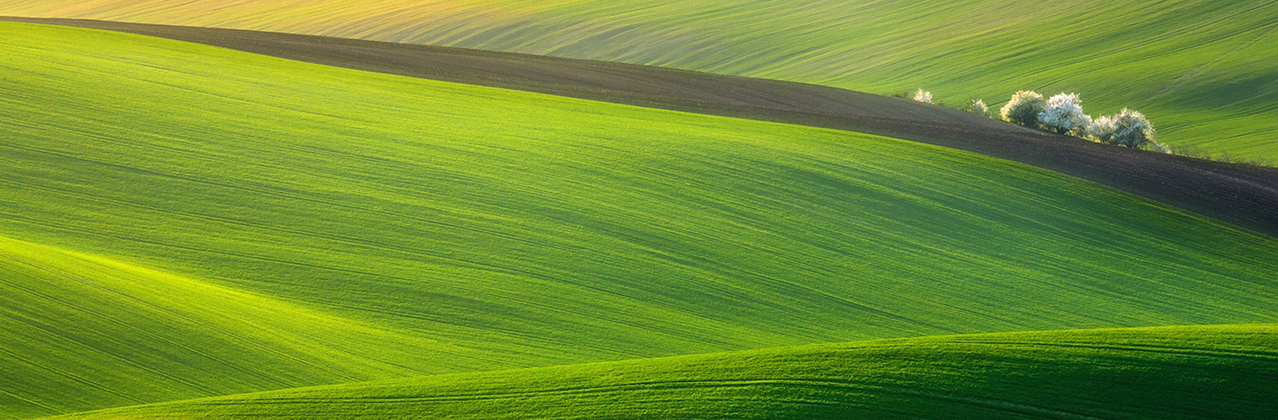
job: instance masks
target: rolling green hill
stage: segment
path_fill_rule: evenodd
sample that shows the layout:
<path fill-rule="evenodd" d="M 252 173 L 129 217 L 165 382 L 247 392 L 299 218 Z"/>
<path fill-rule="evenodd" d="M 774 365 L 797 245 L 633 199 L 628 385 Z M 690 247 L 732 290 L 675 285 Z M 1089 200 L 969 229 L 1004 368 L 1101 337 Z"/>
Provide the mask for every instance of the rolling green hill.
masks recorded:
<path fill-rule="evenodd" d="M 327 419 L 816 419 L 1133 419 L 1163 420 L 1212 419 L 1260 420 L 1278 417 L 1277 392 L 1271 385 L 1278 377 L 1278 329 L 1271 325 L 1052 332 L 940 337 L 801 347 L 511 371 L 464 374 L 294 390 L 171 403 L 70 416 L 64 419 L 114 419 L 118 420 L 224 418 Z"/>
<path fill-rule="evenodd" d="M 435 354 L 457 351 L 453 346 L 388 331 L 266 297 L 90 255 L 0 237 L 0 367 L 0 418 L 23 418 L 60 412 L 326 383 L 398 377 L 431 371 L 491 368 L 499 364 L 469 365 L 466 359 L 431 357 Z"/>
<path fill-rule="evenodd" d="M 1064 175 L 950 149 L 840 131 L 697 115 L 339 69 L 136 35 L 27 24 L 0 23 L 0 197 L 1 341 L 0 418 L 17 418 L 170 399 L 405 375 L 601 361 L 873 338 L 1037 329 L 1278 321 L 1278 241 Z"/>
<path fill-rule="evenodd" d="M 1187 0 L 1067 1 L 951 0 L 920 2 L 889 0 L 854 2 L 832 0 L 712 1 L 590 0 L 537 1 L 475 0 L 173 1 L 169 0 L 0 0 L 0 15 L 85 18 L 265 30 L 468 47 L 628 62 L 817 83 L 879 93 L 926 87 L 951 104 L 977 96 L 995 105 L 1019 89 L 1081 92 L 1090 113 L 1109 114 L 1129 106 L 1146 112 L 1157 124 L 1165 140 L 1175 144 L 1198 146 L 1212 152 L 1278 160 L 1278 109 L 1271 97 L 1278 85 L 1278 4 L 1265 0 Z"/>

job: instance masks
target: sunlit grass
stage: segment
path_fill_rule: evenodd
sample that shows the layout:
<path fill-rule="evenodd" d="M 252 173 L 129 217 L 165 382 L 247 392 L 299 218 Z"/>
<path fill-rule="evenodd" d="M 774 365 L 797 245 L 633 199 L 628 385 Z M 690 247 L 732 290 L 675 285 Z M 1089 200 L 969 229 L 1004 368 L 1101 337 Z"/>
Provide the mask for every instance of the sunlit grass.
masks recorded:
<path fill-rule="evenodd" d="M 415 374 L 552 365 L 876 338 L 1036 329 L 1278 321 L 1278 241 L 1074 178 L 964 152 L 854 133 L 655 110 L 323 67 L 180 42 L 100 31 L 4 23 L 0 33 L 0 261 L 0 409 L 9 418 L 201 396 Z"/>
<path fill-rule="evenodd" d="M 1015 90 L 1034 89 L 1047 93 L 1080 92 L 1090 113 L 1110 115 L 1128 106 L 1148 114 L 1170 145 L 1197 146 L 1213 154 L 1278 161 L 1278 110 L 1272 97 L 1278 85 L 1278 4 L 1267 0 L 1077 1 L 944 0 L 923 2 L 814 0 L 742 1 L 561 0 L 557 1 L 453 0 L 198 1 L 142 0 L 41 1 L 0 0 L 0 14 L 113 19 L 144 22 L 229 27 L 457 46 L 629 62 L 817 83 L 884 94 L 924 87 L 949 104 L 980 97 L 993 107 L 1001 106 Z"/>
<path fill-rule="evenodd" d="M 70 419 L 272 418 L 281 420 L 438 418 L 443 419 L 924 419 L 972 419 L 976 420 L 1113 418 L 1148 420 L 1219 418 L 1260 420 L 1278 416 L 1275 390 L 1269 385 L 1278 374 L 1278 332 L 1273 325 L 1053 332 L 944 337 L 799 347 L 586 365 L 443 376 L 235 396 L 84 414 Z"/>

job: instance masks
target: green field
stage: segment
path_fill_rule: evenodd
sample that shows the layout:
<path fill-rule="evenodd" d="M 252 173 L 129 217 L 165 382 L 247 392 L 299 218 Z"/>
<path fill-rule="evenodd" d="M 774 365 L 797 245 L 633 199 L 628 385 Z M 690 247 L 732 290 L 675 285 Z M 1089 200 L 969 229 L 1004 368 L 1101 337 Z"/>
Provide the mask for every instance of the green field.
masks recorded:
<path fill-rule="evenodd" d="M 656 110 L 338 69 L 135 35 L 26 24 L 0 25 L 0 222 L 0 418 L 19 418 L 174 399 L 422 374 L 542 366 L 865 339 L 1018 330 L 1278 321 L 1278 241 L 1075 178 L 965 152 L 855 133 Z"/>
<path fill-rule="evenodd" d="M 1019 89 L 1079 92 L 1092 114 L 1110 114 L 1128 106 L 1148 113 L 1168 142 L 1236 156 L 1278 160 L 1278 110 L 1271 98 L 1278 83 L 1278 4 L 1267 0 L 1097 0 L 1033 2 L 1001 0 L 879 1 L 795 0 L 774 1 L 720 0 L 700 1 L 600 0 L 518 1 L 496 0 L 373 0 L 279 1 L 275 0 L 178 2 L 170 0 L 0 0 L 0 15 L 88 18 L 200 26 L 204 25 L 468 47 L 647 64 L 823 84 L 884 94 L 923 86 L 952 104 L 977 96 L 996 106 Z"/>
<path fill-rule="evenodd" d="M 491 368 L 500 364 L 473 365 L 464 360 L 431 356 L 456 350 L 453 346 L 393 332 L 255 294 L 90 255 L 0 237 L 0 352 L 0 418 L 22 418 L 59 412 L 316 384 L 399 377 L 426 371 L 433 364 L 446 363 L 457 369 Z"/>
<path fill-rule="evenodd" d="M 293 390 L 170 403 L 69 416 L 66 420 L 115 419 L 121 420 L 225 418 L 328 419 L 822 419 L 1095 419 L 1167 420 L 1204 419 L 1263 420 L 1278 416 L 1270 385 L 1278 378 L 1278 327 L 1267 325 L 1026 333 L 941 337 L 799 347 L 511 371 L 451 375 Z"/>

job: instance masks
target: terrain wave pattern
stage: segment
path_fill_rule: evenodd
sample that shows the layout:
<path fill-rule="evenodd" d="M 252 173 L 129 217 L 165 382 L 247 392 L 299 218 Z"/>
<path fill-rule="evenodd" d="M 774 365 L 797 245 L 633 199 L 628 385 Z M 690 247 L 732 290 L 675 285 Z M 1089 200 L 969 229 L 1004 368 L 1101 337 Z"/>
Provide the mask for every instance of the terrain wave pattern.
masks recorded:
<path fill-rule="evenodd" d="M 118 406 L 329 383 L 391 378 L 440 371 L 432 354 L 456 351 L 451 346 L 342 319 L 271 298 L 91 255 L 0 237 L 0 371 L 0 418 L 22 418 Z M 464 360 L 449 359 L 453 371 L 475 369 Z"/>
<path fill-rule="evenodd" d="M 0 30 L 0 235 L 11 240 L 6 262 L 0 370 L 6 373 L 0 417 L 30 416 L 186 397 L 400 375 L 555 365 L 876 338 L 1062 328 L 1278 322 L 1278 240 L 1077 178 L 964 151 L 844 131 L 684 113 L 342 69 L 157 38 L 89 29 L 3 22 Z M 169 365 L 207 359 L 195 376 L 216 378 L 203 389 L 145 368 L 154 359 Z M 254 358 L 298 361 L 295 368 L 241 369 Z M 163 308 L 192 321 L 165 323 L 151 313 Z M 143 329 L 123 330 L 116 317 L 138 321 Z M 57 302 L 86 295 L 73 309 Z M 91 293 L 95 284 L 120 293 Z"/>
<path fill-rule="evenodd" d="M 903 100 L 821 86 L 633 65 L 451 48 L 248 31 L 80 20 L 0 18 L 4 19 L 113 30 L 176 39 L 321 64 L 423 78 L 514 89 L 649 107 L 857 131 L 952 147 L 1025 163 L 1097 182 L 1278 237 L 1278 169 L 1226 164 L 1124 149 L 1026 129 L 961 112 Z"/>
<path fill-rule="evenodd" d="M 813 0 L 712 0 L 690 1 L 617 0 L 505 1 L 501 0 L 0 0 L 0 15 L 93 19 L 273 31 L 605 60 L 812 83 L 884 94 L 925 87 L 950 104 L 981 97 L 996 108 L 1018 90 L 1081 92 L 1090 113 L 1109 115 L 1127 106 L 1143 111 L 1157 123 L 1163 139 L 1173 144 L 1198 146 L 1218 154 L 1278 160 L 1278 107 L 1272 97 L 1278 85 L 1278 4 L 1270 0 L 1093 0 L 1033 2 L 1005 0 L 869 1 Z"/>
<path fill-rule="evenodd" d="M 916 419 L 1171 420 L 1208 419 L 1263 420 L 1278 417 L 1278 390 L 1271 386 L 1278 378 L 1278 327 L 1270 325 L 1115 330 L 1098 330 L 941 337 L 800 347 L 510 371 L 452 375 L 282 391 L 162 404 L 59 417 L 66 420 L 155 420 L 199 418 L 309 419 L 365 419 L 436 418 L 459 419 Z"/>

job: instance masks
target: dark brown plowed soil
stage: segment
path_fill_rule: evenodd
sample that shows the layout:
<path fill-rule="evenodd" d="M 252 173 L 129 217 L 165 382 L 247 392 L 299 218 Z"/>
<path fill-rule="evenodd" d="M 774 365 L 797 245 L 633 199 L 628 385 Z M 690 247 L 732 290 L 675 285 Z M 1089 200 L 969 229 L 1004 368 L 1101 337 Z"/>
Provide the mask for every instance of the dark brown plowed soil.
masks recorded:
<path fill-rule="evenodd" d="M 407 76 L 497 87 L 665 109 L 857 131 L 961 149 L 1020 162 L 1097 182 L 1278 237 L 1278 169 L 1219 163 L 1108 146 L 1027 129 L 949 109 L 898 99 L 822 86 L 614 63 L 463 49 L 251 31 L 79 20 L 0 17 L 4 20 L 83 27 L 134 33 L 199 43 L 313 63 Z"/>

